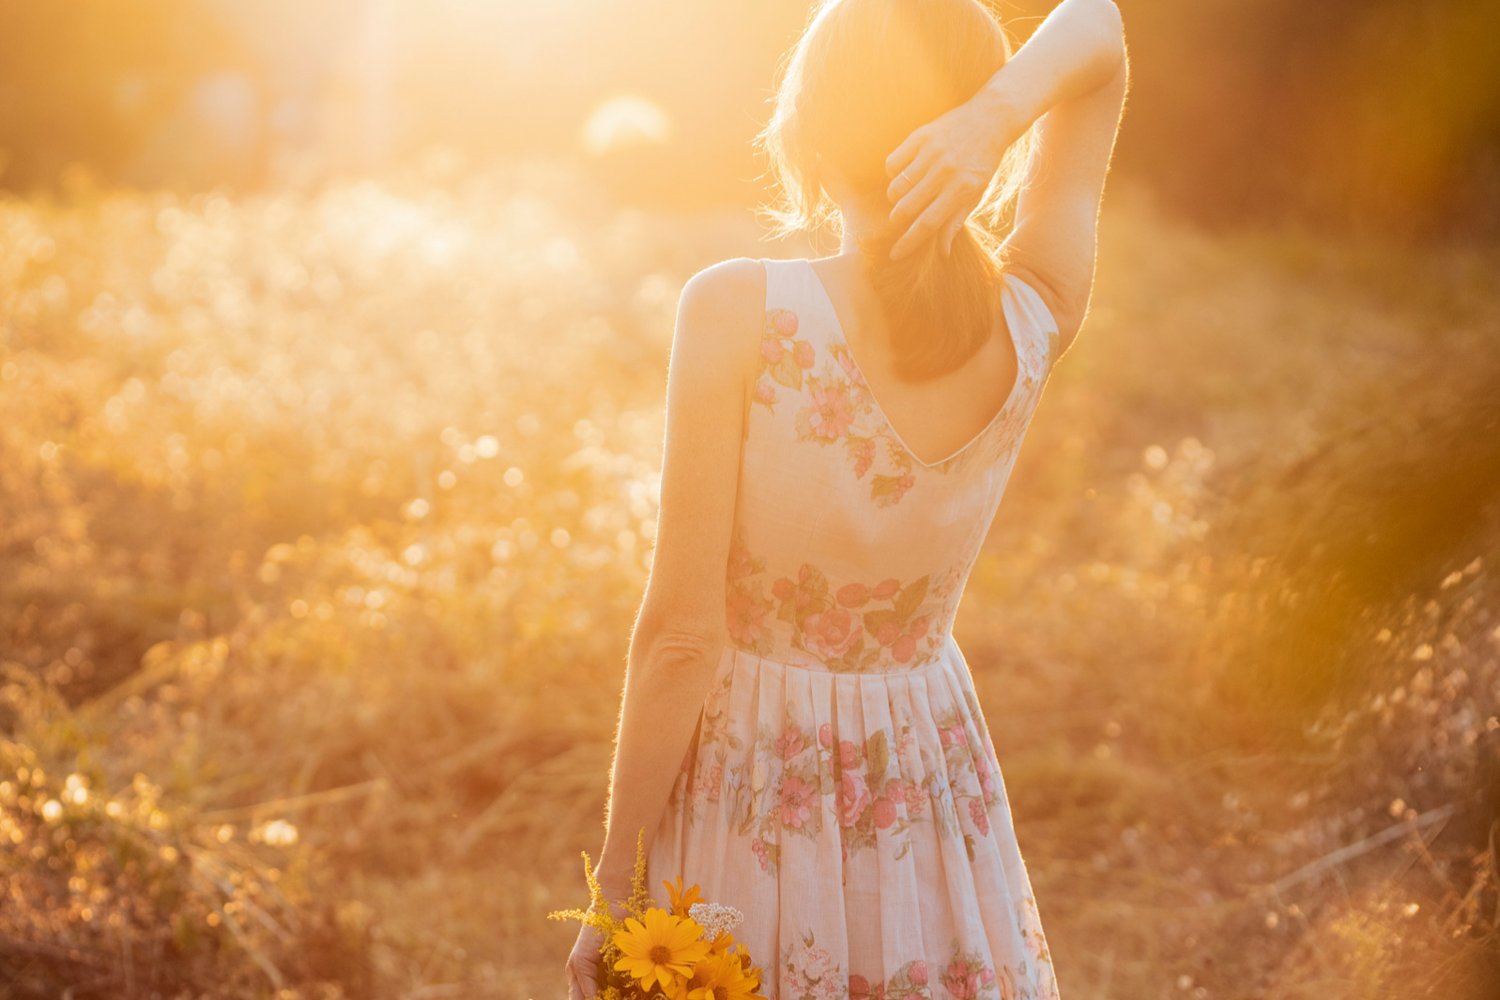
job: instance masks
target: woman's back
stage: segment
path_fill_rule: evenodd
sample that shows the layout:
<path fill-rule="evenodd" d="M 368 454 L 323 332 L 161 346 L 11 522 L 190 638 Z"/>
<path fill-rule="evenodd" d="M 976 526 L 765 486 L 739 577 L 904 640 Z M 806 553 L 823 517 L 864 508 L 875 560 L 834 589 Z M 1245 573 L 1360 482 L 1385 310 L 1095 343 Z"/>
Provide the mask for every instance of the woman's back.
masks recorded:
<path fill-rule="evenodd" d="M 705 896 L 754 916 L 735 933 L 765 974 L 760 991 L 766 997 L 934 996 L 929 981 L 980 996 L 1052 998 L 1057 991 L 1036 905 L 1016 840 L 994 746 L 967 664 L 952 635 L 954 613 L 1056 355 L 1056 327 L 1033 289 L 1011 276 L 998 291 L 1017 363 L 1004 405 L 942 457 L 928 462 L 908 449 L 866 384 L 833 304 L 811 261 L 761 260 L 766 272 L 762 346 L 742 451 L 726 589 L 728 643 L 648 857 L 651 885 L 680 876 L 701 885 Z"/>
<path fill-rule="evenodd" d="M 873 391 L 814 261 L 766 259 L 766 296 L 760 355 L 742 454 L 729 577 L 729 639 L 754 652 L 834 670 L 870 671 L 914 666 L 940 653 L 956 610 L 957 598 L 992 519 L 1055 355 L 1056 328 L 1034 291 L 1013 276 L 998 290 L 1006 322 L 1007 351 L 1016 358 L 1003 403 L 941 455 L 914 452 Z M 825 582 L 828 595 L 846 595 L 826 609 L 800 590 L 791 608 L 777 598 L 776 581 L 812 575 Z M 894 580 L 902 589 L 870 602 L 853 602 L 852 595 Z M 894 633 L 922 632 L 913 649 Z M 861 614 L 879 626 L 857 633 Z"/>
<path fill-rule="evenodd" d="M 810 261 L 836 318 L 837 326 L 872 396 L 879 401 L 880 409 L 914 455 L 935 464 L 939 458 L 955 452 L 979 432 L 1006 403 L 1016 379 L 1019 362 L 1003 312 L 1001 326 L 958 367 L 942 375 L 914 379 L 904 375 L 891 347 L 880 298 L 861 259 L 853 254 Z M 1003 286 L 991 286 L 994 299 L 1000 299 Z"/>

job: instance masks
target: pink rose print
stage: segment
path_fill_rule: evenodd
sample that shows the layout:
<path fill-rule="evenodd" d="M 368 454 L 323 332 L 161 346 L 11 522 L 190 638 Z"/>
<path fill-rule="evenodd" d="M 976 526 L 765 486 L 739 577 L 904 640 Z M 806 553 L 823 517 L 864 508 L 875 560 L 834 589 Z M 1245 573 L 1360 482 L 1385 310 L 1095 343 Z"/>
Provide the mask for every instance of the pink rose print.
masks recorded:
<path fill-rule="evenodd" d="M 993 982 L 993 970 L 984 969 L 981 963 L 963 958 L 954 958 L 944 970 L 942 979 L 943 987 L 958 1000 L 976 1000 L 980 987 L 984 981 L 981 976 L 981 970 L 989 973 L 990 981 Z"/>
<path fill-rule="evenodd" d="M 937 606 L 926 574 L 903 585 L 897 578 L 887 578 L 873 585 L 861 580 L 831 580 L 819 566 L 803 562 L 795 573 L 772 578 L 766 572 L 767 560 L 748 548 L 738 530 L 729 554 L 727 573 L 726 622 L 731 643 L 762 655 L 772 655 L 778 645 L 787 645 L 813 655 L 838 672 L 865 672 L 929 661 L 941 653 L 941 643 L 922 638 L 933 632 L 935 622 L 947 620 L 949 605 Z"/>
<path fill-rule="evenodd" d="M 841 345 L 835 351 L 837 359 L 847 379 L 858 386 L 864 386 L 865 382 L 861 373 L 853 361 L 852 354 Z"/>
<path fill-rule="evenodd" d="M 941 743 L 944 747 L 961 746 L 967 745 L 967 736 L 961 724 L 940 728 L 940 737 Z"/>
<path fill-rule="evenodd" d="M 765 619 L 771 607 L 768 602 L 758 601 L 750 594 L 738 588 L 731 588 L 726 596 L 726 626 L 730 635 L 735 641 L 752 648 L 756 647 L 768 637 Z"/>
<path fill-rule="evenodd" d="M 762 356 L 767 363 L 774 364 L 779 362 L 785 350 L 784 346 L 779 340 L 772 338 L 763 338 L 761 348 Z"/>
<path fill-rule="evenodd" d="M 873 438 L 862 438 L 851 442 L 851 452 L 854 459 L 854 471 L 856 478 L 862 478 L 869 470 L 873 464 L 875 456 L 875 442 Z"/>
<path fill-rule="evenodd" d="M 812 368 L 814 363 L 814 351 L 812 345 L 806 340 L 796 342 L 793 351 L 794 359 L 800 368 L 806 370 Z"/>
<path fill-rule="evenodd" d="M 755 388 L 755 401 L 768 405 L 774 403 L 777 397 L 776 390 L 773 383 L 764 379 L 758 379 Z"/>
<path fill-rule="evenodd" d="M 783 826 L 801 828 L 809 817 L 817 789 L 806 780 L 796 775 L 789 774 L 783 778 L 780 790 L 780 818 Z"/>
<path fill-rule="evenodd" d="M 839 604 L 848 608 L 853 608 L 865 603 L 869 597 L 869 589 L 864 583 L 852 582 L 840 588 L 837 592 L 837 599 Z"/>
<path fill-rule="evenodd" d="M 882 829 L 890 827 L 895 821 L 897 817 L 897 809 L 895 803 L 890 799 L 883 796 L 874 800 L 873 805 L 873 819 L 876 827 Z"/>
<path fill-rule="evenodd" d="M 857 643 L 861 633 L 859 620 L 846 609 L 835 608 L 810 615 L 804 621 L 804 635 L 810 647 L 818 654 L 836 658 L 844 656 Z"/>
<path fill-rule="evenodd" d="M 721 764 L 715 764 L 707 773 L 704 780 L 707 787 L 707 797 L 709 801 L 718 802 L 720 795 L 720 789 L 723 779 L 723 768 Z"/>
<path fill-rule="evenodd" d="M 808 745 L 800 732 L 795 728 L 788 726 L 774 744 L 774 752 L 783 760 L 788 760 L 800 753 Z"/>
<path fill-rule="evenodd" d="M 853 407 L 847 395 L 841 387 L 813 382 L 810 387 L 811 411 L 808 415 L 808 422 L 814 436 L 828 440 L 835 440 L 847 434 L 854 417 Z"/>
<path fill-rule="evenodd" d="M 818 729 L 818 742 L 825 748 L 832 748 L 832 735 L 831 724 L 825 722 L 820 725 Z"/>
<path fill-rule="evenodd" d="M 773 328 L 779 337 L 788 338 L 793 337 L 798 330 L 799 322 L 797 315 L 788 309 L 776 310 L 773 319 Z"/>
<path fill-rule="evenodd" d="M 850 1000 L 864 1000 L 870 996 L 870 985 L 866 977 L 858 974 L 853 974 L 849 977 L 848 990 Z"/>
<path fill-rule="evenodd" d="M 913 983 L 919 985 L 923 985 L 927 983 L 928 979 L 928 970 L 927 963 L 923 960 L 917 960 L 912 963 L 910 969 L 910 978 Z"/>
<path fill-rule="evenodd" d="M 852 741 L 846 739 L 839 742 L 839 754 L 838 761 L 841 769 L 851 769 L 859 767 L 862 757 L 862 753 L 860 747 Z"/>
<path fill-rule="evenodd" d="M 844 771 L 840 779 L 839 794 L 840 822 L 845 827 L 856 825 L 861 814 L 871 803 L 871 794 L 864 780 L 852 771 Z"/>
<path fill-rule="evenodd" d="M 778 578 L 772 585 L 773 595 L 780 601 L 792 601 L 795 611 L 800 612 L 817 605 L 820 595 L 820 584 L 826 584 L 820 573 L 809 564 L 803 564 L 799 569 L 798 579 L 796 583 L 785 577 Z"/>
<path fill-rule="evenodd" d="M 970 798 L 969 803 L 969 812 L 974 824 L 980 835 L 987 836 L 990 831 L 988 815 L 982 800 L 978 798 Z"/>
<path fill-rule="evenodd" d="M 909 662 L 915 653 L 916 646 L 915 639 L 909 634 L 900 637 L 891 647 L 893 658 L 900 663 Z"/>

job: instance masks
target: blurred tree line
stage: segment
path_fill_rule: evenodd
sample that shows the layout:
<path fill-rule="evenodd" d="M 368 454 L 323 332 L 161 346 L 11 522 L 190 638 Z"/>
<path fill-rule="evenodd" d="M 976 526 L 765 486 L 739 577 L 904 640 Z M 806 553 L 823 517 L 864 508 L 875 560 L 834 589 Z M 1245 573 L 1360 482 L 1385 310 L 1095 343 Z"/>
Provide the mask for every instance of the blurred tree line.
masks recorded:
<path fill-rule="evenodd" d="M 578 153 L 582 125 L 612 95 L 635 94 L 660 107 L 673 128 L 634 145 L 628 119 L 614 130 L 625 139 L 597 158 L 598 169 L 624 197 L 665 203 L 704 204 L 753 198 L 763 178 L 747 142 L 766 115 L 775 66 L 808 15 L 806 0 L 694 5 L 680 0 L 556 0 L 547 4 L 374 0 L 265 0 L 248 6 L 219 0 L 5 0 L 0 9 L 0 184 L 22 190 L 55 184 L 75 162 L 127 183 L 252 186 L 276 181 L 283 153 L 301 152 L 331 167 L 365 166 L 437 143 L 475 160 L 526 153 Z M 1207 223 L 1293 218 L 1350 228 L 1368 226 L 1413 236 L 1500 236 L 1500 62 L 1492 54 L 1500 29 L 1500 4 L 1492 0 L 1258 0 L 1122 0 L 1133 59 L 1133 91 L 1117 155 L 1118 174 L 1143 178 L 1171 205 Z M 997 1 L 1018 42 L 1035 28 L 1051 3 Z"/>

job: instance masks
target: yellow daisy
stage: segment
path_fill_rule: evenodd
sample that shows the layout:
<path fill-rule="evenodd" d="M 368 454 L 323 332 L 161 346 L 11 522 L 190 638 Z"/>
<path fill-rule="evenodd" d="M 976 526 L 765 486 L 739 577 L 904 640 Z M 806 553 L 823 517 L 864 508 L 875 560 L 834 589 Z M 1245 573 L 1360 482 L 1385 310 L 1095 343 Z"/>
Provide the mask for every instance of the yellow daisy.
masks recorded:
<path fill-rule="evenodd" d="M 684 877 L 680 876 L 675 880 L 675 886 L 673 880 L 663 880 L 663 884 L 668 891 L 672 912 L 679 916 L 687 916 L 690 907 L 695 903 L 702 900 L 700 886 L 696 884 L 683 888 Z"/>
<path fill-rule="evenodd" d="M 756 996 L 757 979 L 747 975 L 739 955 L 734 953 L 711 953 L 695 965 L 692 975 L 679 988 L 677 995 L 678 1000 L 750 1000 Z"/>
<path fill-rule="evenodd" d="M 653 908 L 646 911 L 643 921 L 633 917 L 627 918 L 624 929 L 615 932 L 613 940 L 624 956 L 615 963 L 615 967 L 641 982 L 643 989 L 649 990 L 655 980 L 668 995 L 674 993 L 679 980 L 692 974 L 694 964 L 708 954 L 708 945 L 701 940 L 702 928 L 691 918 L 678 917 L 660 908 Z"/>

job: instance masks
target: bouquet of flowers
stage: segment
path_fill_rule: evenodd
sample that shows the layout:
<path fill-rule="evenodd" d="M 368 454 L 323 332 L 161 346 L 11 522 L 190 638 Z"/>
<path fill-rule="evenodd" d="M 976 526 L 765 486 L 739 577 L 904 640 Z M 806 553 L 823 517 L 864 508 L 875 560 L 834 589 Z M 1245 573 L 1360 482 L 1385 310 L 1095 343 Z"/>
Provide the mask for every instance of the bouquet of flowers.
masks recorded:
<path fill-rule="evenodd" d="M 751 957 L 729 932 L 743 920 L 743 915 L 732 907 L 702 900 L 698 884 L 683 888 L 683 879 L 662 882 L 669 895 L 670 906 L 661 907 L 645 892 L 646 861 L 642 834 L 638 836 L 631 895 L 618 904 L 629 915 L 619 919 L 599 884 L 586 851 L 582 853 L 591 902 L 588 908 L 549 911 L 548 919 L 575 919 L 602 932 L 604 940 L 600 954 L 598 1000 L 765 1000 L 757 991 L 763 971 L 751 964 Z"/>

